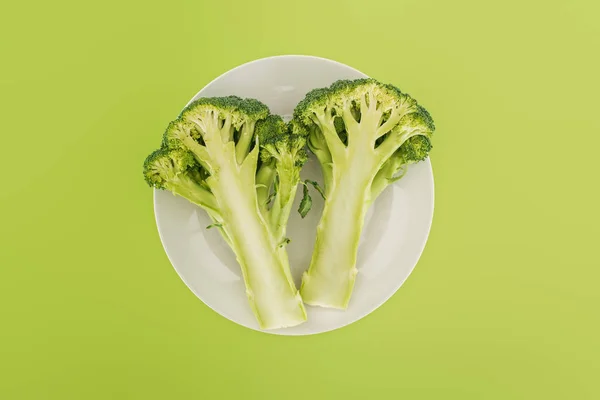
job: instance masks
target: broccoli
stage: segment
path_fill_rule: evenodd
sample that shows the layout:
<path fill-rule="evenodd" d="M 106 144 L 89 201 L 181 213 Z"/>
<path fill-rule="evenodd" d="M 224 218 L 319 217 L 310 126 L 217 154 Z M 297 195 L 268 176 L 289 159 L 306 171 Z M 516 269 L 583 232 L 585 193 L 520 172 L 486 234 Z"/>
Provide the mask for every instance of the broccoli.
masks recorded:
<path fill-rule="evenodd" d="M 426 159 L 432 147 L 430 139 L 435 128 L 430 114 L 411 97 L 392 85 L 381 83 L 373 79 L 339 80 L 328 88 L 314 89 L 295 108 L 292 124 L 305 131 L 308 136 L 308 146 L 320 163 L 324 182 L 325 201 L 323 213 L 318 227 L 314 251 L 308 271 L 304 273 L 300 292 L 305 303 L 319 306 L 346 309 L 350 299 L 357 273 L 356 264 L 357 250 L 366 212 L 378 195 L 389 185 L 404 175 L 408 165 Z"/>
<path fill-rule="evenodd" d="M 257 176 L 257 180 L 259 204 L 265 214 L 266 207 L 270 206 L 269 217 L 276 236 L 279 240 L 285 240 L 286 226 L 300 180 L 300 170 L 308 158 L 305 150 L 306 142 L 306 131 L 298 130 L 291 124 L 286 125 L 279 116 L 271 115 L 256 129 L 261 148 L 260 155 L 261 164 Z"/>
<path fill-rule="evenodd" d="M 150 186 L 170 191 L 205 209 L 214 223 L 209 227 L 217 227 L 235 254 L 241 268 L 250 305 L 262 329 L 273 329 L 297 325 L 307 320 L 304 305 L 292 279 L 285 244 L 290 241 L 285 236 L 285 228 L 299 180 L 299 172 L 306 160 L 304 131 L 293 133 L 281 118 L 270 114 L 267 106 L 257 100 L 228 97 L 202 98 L 193 102 L 183 110 L 179 117 L 170 123 L 164 135 L 161 148 L 149 155 L 144 164 L 145 179 Z"/>

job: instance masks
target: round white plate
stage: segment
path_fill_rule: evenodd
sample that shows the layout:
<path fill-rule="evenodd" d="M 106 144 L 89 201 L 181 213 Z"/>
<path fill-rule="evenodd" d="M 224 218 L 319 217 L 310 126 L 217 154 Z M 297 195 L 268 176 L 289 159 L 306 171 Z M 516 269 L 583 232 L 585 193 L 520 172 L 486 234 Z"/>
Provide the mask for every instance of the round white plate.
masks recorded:
<path fill-rule="evenodd" d="M 344 311 L 307 306 L 308 322 L 295 327 L 265 332 L 287 335 L 304 335 L 324 332 L 345 326 L 371 313 L 395 293 L 409 275 L 420 257 L 428 236 L 433 215 L 434 187 L 431 163 L 427 160 L 410 167 L 406 176 L 382 193 L 368 213 L 359 249 L 356 284 L 348 309 Z M 205 229 L 211 223 L 204 211 L 183 199 L 165 191 L 155 190 L 154 195 L 155 212 L 159 233 L 167 255 L 182 280 L 202 301 L 215 311 L 228 319 L 246 327 L 259 330 L 246 298 L 241 272 L 232 252 L 221 238 L 217 229 Z M 307 56 L 278 56 L 258 60 L 242 65 L 222 75 L 203 88 L 192 100 L 202 97 L 234 95 L 259 99 L 270 107 L 272 113 L 290 118 L 295 106 L 311 89 L 327 86 L 338 79 L 355 79 L 367 76 L 348 66 L 330 60 Z M 294 278 L 299 288 L 302 273 L 309 264 L 317 225 L 322 208 L 322 201 L 319 195 L 313 195 L 313 209 L 304 220 L 294 211 L 288 224 L 288 235 L 291 239 L 288 249 Z M 312 157 L 302 171 L 303 177 L 321 181 L 319 164 Z M 401 88 L 403 82 L 392 82 Z M 300 199 L 296 198 L 295 211 Z"/>

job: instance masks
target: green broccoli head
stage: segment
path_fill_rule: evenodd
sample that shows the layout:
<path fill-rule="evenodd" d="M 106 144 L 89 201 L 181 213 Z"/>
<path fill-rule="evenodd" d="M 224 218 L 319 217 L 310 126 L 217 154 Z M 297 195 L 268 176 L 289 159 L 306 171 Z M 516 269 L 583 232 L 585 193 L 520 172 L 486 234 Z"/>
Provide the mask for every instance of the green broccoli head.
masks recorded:
<path fill-rule="evenodd" d="M 201 98 L 190 103 L 182 112 L 177 119 L 170 123 L 163 137 L 163 146 L 172 149 L 185 149 L 191 151 L 199 163 L 208 171 L 213 171 L 215 162 L 214 153 L 220 153 L 216 148 L 222 148 L 230 142 L 233 142 L 236 161 L 241 164 L 252 148 L 254 143 L 256 123 L 266 118 L 269 114 L 268 107 L 256 99 L 245 99 L 235 96 Z"/>
<path fill-rule="evenodd" d="M 227 96 L 225 97 L 209 97 L 196 100 L 187 106 L 182 112 L 179 119 L 190 122 L 196 125 L 201 135 L 204 137 L 212 135 L 214 130 L 219 129 L 228 129 L 231 134 L 227 139 L 235 141 L 234 130 L 239 130 L 245 125 L 253 124 L 259 120 L 266 118 L 269 114 L 269 110 L 267 106 L 255 99 L 245 99 L 235 96 Z"/>
<path fill-rule="evenodd" d="M 191 202 L 200 206 L 209 212 L 213 217 L 217 217 L 219 213 L 218 205 L 206 181 L 209 176 L 209 174 L 201 165 L 190 151 L 182 149 L 170 149 L 165 147 L 161 147 L 150 154 L 145 160 L 143 166 L 144 178 L 149 185 L 157 189 L 166 190 L 184 198 Z"/>
<path fill-rule="evenodd" d="M 256 131 L 261 149 L 260 153 L 261 161 L 265 163 L 272 162 L 282 162 L 284 158 L 290 158 L 294 161 L 294 165 L 299 168 L 303 166 L 307 159 L 306 151 L 304 150 L 306 143 L 306 137 L 308 133 L 304 128 L 294 124 L 286 124 L 280 116 L 270 115 L 264 120 L 259 122 L 256 127 Z"/>
<path fill-rule="evenodd" d="M 404 117 L 412 113 L 420 113 L 426 115 L 428 124 L 433 124 L 431 117 L 413 98 L 391 85 L 382 83 L 370 78 L 351 80 L 338 80 L 328 88 L 315 89 L 308 93 L 304 99 L 298 104 L 294 112 L 294 119 L 307 126 L 314 124 L 319 125 L 324 120 L 331 120 L 337 131 L 348 131 L 347 127 L 353 122 L 349 120 L 350 116 L 359 123 L 369 116 L 377 116 L 378 127 L 389 121 L 393 121 L 393 125 L 387 127 L 390 131 Z"/>
<path fill-rule="evenodd" d="M 345 109 L 359 121 L 362 113 L 369 109 L 360 107 L 371 106 L 371 102 L 381 111 L 390 113 L 394 108 L 403 108 L 408 109 L 412 106 L 416 106 L 416 101 L 393 86 L 380 83 L 373 78 L 351 80 L 340 80 L 335 82 L 328 88 L 313 89 L 306 96 L 297 106 L 294 112 L 294 118 L 307 125 L 311 125 L 321 113 L 328 112 L 333 116 L 343 117 Z"/>
<path fill-rule="evenodd" d="M 418 135 L 410 138 L 402 144 L 402 146 L 393 154 L 397 154 L 403 159 L 405 164 L 416 163 L 425 160 L 433 146 L 432 145 L 430 139 L 426 136 L 422 135 Z"/>
<path fill-rule="evenodd" d="M 391 131 L 380 138 L 380 143 L 376 144 L 376 148 L 391 137 L 399 139 L 402 143 L 399 148 L 395 151 L 392 157 L 401 157 L 405 164 L 415 163 L 426 159 L 432 147 L 431 140 L 431 136 L 435 129 L 433 121 L 429 113 L 422 106 L 417 106 L 417 110 L 402 117 L 397 125 Z"/>
<path fill-rule="evenodd" d="M 260 145 L 262 146 L 275 144 L 286 139 L 287 133 L 287 128 L 286 124 L 280 116 L 274 115 L 268 115 L 265 119 L 258 122 L 256 126 L 256 132 Z"/>
<path fill-rule="evenodd" d="M 215 114 L 221 119 L 226 119 L 229 115 L 235 120 L 243 120 L 247 119 L 254 120 L 258 120 L 266 117 L 269 113 L 268 107 L 256 99 L 244 99 L 237 96 L 227 96 L 223 97 L 202 97 L 192 102 L 181 112 L 180 116 L 184 119 L 193 120 L 199 117 L 199 114 L 206 113 L 211 113 Z"/>
<path fill-rule="evenodd" d="M 287 125 L 287 148 L 295 154 L 296 162 L 296 166 L 300 168 L 305 164 L 308 158 L 307 154 L 305 149 L 307 144 L 307 139 L 310 133 L 304 127 L 300 125 L 295 123 L 294 121 L 290 121 Z"/>
<path fill-rule="evenodd" d="M 382 166 L 373 183 L 373 187 L 379 187 L 381 191 L 389 184 L 394 182 L 404 176 L 408 165 L 422 161 L 426 159 L 432 147 L 429 137 L 422 135 L 417 135 L 411 137 L 402 144 Z M 378 180 L 384 180 L 381 182 Z"/>
<path fill-rule="evenodd" d="M 197 141 L 201 144 L 203 144 L 201 133 L 194 124 L 188 121 L 180 119 L 175 120 L 170 122 L 163 135 L 163 147 L 174 149 L 187 149 L 186 142 L 191 141 L 189 140 Z"/>
<path fill-rule="evenodd" d="M 293 117 L 294 120 L 308 127 L 312 125 L 314 121 L 314 115 L 324 111 L 329 104 L 331 91 L 327 88 L 319 88 L 311 90 L 307 93 L 304 99 L 299 102 L 294 110 Z"/>
<path fill-rule="evenodd" d="M 435 126 L 430 114 L 411 97 L 393 85 L 385 84 L 370 78 L 351 80 L 340 80 L 334 83 L 330 87 L 312 90 L 297 106 L 294 112 L 293 122 L 308 132 L 307 144 L 309 148 L 317 157 L 321 163 L 326 189 L 332 186 L 333 169 L 347 169 L 352 163 L 352 158 L 360 148 L 361 163 L 374 170 L 374 174 L 392 179 L 391 171 L 402 171 L 405 165 L 426 159 L 431 149 L 431 139 Z M 377 174 L 378 169 L 385 169 L 381 173 Z"/>
<path fill-rule="evenodd" d="M 266 118 L 270 113 L 269 108 L 263 103 L 256 99 L 248 98 L 242 100 L 239 106 L 240 110 L 245 114 L 246 118 L 256 121 Z"/>
<path fill-rule="evenodd" d="M 307 155 L 305 151 L 307 131 L 302 127 L 292 123 L 286 124 L 280 116 L 271 115 L 256 124 L 256 132 L 260 149 L 260 166 L 256 178 L 258 198 L 260 206 L 269 210 L 271 220 L 279 233 L 285 232 L 285 224 L 289 215 L 289 211 L 294 199 L 296 188 L 300 181 L 300 170 L 307 160 Z"/>
<path fill-rule="evenodd" d="M 170 185 L 175 182 L 183 175 L 200 168 L 193 156 L 189 151 L 178 149 L 169 149 L 163 147 L 151 153 L 145 160 L 143 166 L 144 177 L 149 186 L 159 189 L 169 189 Z"/>
<path fill-rule="evenodd" d="M 335 154 L 343 155 L 342 148 L 350 146 L 366 146 L 375 149 L 381 147 L 382 156 L 389 157 L 409 139 L 413 143 L 428 143 L 435 128 L 431 115 L 411 97 L 392 85 L 382 83 L 370 78 L 351 80 L 341 80 L 334 83 L 328 88 L 316 89 L 308 93 L 295 109 L 294 114 L 295 123 L 303 126 L 309 133 L 308 145 L 311 150 L 324 152 L 329 151 L 335 159 Z M 427 157 L 427 152 L 432 146 L 419 145 L 418 154 L 411 155 L 411 160 L 421 160 Z M 418 135 L 425 136 L 428 140 L 410 138 Z"/>
<path fill-rule="evenodd" d="M 417 105 L 412 112 L 406 114 L 401 118 L 396 126 L 392 130 L 408 131 L 412 132 L 417 131 L 421 134 L 426 136 L 430 135 L 434 132 L 435 128 L 433 120 L 428 112 L 421 106 Z"/>

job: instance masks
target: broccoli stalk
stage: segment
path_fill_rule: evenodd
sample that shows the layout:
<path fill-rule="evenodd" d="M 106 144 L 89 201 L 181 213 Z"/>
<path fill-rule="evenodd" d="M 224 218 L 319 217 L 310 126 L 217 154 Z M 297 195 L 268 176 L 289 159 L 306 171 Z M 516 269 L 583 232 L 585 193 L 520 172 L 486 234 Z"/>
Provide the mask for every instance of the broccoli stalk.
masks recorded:
<path fill-rule="evenodd" d="M 338 81 L 328 88 L 312 90 L 295 108 L 293 123 L 304 128 L 309 135 L 308 145 L 321 164 L 326 196 L 323 213 L 317 231 L 315 246 L 308 271 L 303 276 L 301 294 L 306 304 L 343 309 L 347 308 L 357 275 L 356 262 L 358 247 L 366 213 L 370 205 L 385 188 L 403 175 L 408 164 L 425 159 L 431 147 L 430 138 L 434 130 L 433 121 L 425 109 L 418 105 L 414 99 L 390 85 L 382 84 L 372 79 L 361 79 L 352 81 Z"/>
<path fill-rule="evenodd" d="M 287 198 L 296 194 L 293 185 L 273 187 L 273 180 L 284 178 L 278 173 L 281 162 L 275 157 L 259 164 L 259 155 L 269 151 L 267 144 L 261 145 L 263 136 L 273 143 L 288 142 L 288 135 L 284 121 L 269 115 L 268 107 L 257 101 L 230 96 L 219 98 L 202 98 L 187 106 L 178 119 L 172 122 L 165 133 L 162 148 L 148 157 L 144 167 L 146 179 L 151 186 L 168 190 L 187 199 L 205 209 L 221 232 L 235 254 L 241 268 L 250 305 L 262 329 L 272 329 L 298 325 L 306 320 L 305 309 L 291 276 L 286 250 L 280 236 L 284 233 L 288 215 L 283 216 L 274 206 L 268 207 L 265 197 Z M 299 158 L 294 170 L 298 175 L 303 163 Z"/>

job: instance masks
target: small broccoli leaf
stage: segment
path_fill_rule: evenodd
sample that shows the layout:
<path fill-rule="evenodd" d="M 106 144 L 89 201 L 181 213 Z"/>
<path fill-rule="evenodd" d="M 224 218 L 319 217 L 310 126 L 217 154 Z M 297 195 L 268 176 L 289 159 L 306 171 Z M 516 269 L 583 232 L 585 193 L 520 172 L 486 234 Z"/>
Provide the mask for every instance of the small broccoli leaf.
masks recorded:
<path fill-rule="evenodd" d="M 266 201 L 265 205 L 267 206 L 272 202 L 276 195 L 276 192 L 271 192 L 273 193 L 270 193 Z"/>
<path fill-rule="evenodd" d="M 291 242 L 291 239 L 290 239 L 286 237 L 286 238 L 283 239 L 281 243 L 280 243 L 278 247 L 282 247 L 286 245 Z"/>
<path fill-rule="evenodd" d="M 310 210 L 312 206 L 312 199 L 310 196 L 308 188 L 305 184 L 303 187 L 303 197 L 301 201 L 299 206 L 298 211 L 302 218 L 303 218 L 307 215 Z"/>
<path fill-rule="evenodd" d="M 219 223 L 214 223 L 212 224 L 207 226 L 206 229 L 210 229 L 214 227 L 222 227 L 223 225 Z"/>
<path fill-rule="evenodd" d="M 325 201 L 326 197 L 323 190 L 320 186 L 318 182 L 309 180 L 308 179 L 303 182 L 306 188 L 306 184 L 311 184 L 320 194 Z"/>

